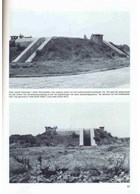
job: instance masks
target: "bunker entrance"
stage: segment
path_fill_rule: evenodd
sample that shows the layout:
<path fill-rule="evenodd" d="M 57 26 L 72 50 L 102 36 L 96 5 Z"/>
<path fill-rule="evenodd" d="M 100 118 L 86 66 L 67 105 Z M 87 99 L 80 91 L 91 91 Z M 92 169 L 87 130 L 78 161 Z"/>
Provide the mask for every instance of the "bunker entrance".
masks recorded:
<path fill-rule="evenodd" d="M 91 146 L 91 141 L 90 130 L 84 130 L 83 133 L 84 139 L 83 137 L 84 141 L 84 146 Z"/>

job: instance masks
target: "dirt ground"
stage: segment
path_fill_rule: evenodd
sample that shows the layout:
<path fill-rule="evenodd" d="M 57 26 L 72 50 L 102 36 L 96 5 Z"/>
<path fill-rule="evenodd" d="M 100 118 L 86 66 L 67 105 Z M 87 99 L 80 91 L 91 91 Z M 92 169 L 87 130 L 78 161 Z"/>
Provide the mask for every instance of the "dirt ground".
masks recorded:
<path fill-rule="evenodd" d="M 36 147 L 20 148 L 10 149 L 10 182 L 13 183 L 101 183 L 105 182 L 112 183 L 122 182 L 122 183 L 130 181 L 129 170 L 129 143 L 125 142 L 125 143 L 109 145 L 102 146 L 84 147 Z"/>

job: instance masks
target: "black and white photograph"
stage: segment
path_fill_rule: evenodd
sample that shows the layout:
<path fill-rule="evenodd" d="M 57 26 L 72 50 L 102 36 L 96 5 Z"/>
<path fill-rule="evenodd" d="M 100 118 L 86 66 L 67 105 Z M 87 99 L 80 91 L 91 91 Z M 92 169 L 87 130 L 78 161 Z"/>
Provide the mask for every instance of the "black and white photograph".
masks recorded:
<path fill-rule="evenodd" d="M 37 103 L 13 102 L 10 103 L 9 124 L 10 131 L 9 144 L 9 157 L 10 167 L 9 182 L 12 183 L 130 183 L 130 152 L 129 147 L 130 142 L 129 103 L 120 102 L 88 103 Z"/>
<path fill-rule="evenodd" d="M 129 89 L 130 79 L 130 45 L 129 12 L 127 11 L 80 11 L 44 11 L 34 10 L 34 8 L 26 10 L 23 6 L 19 11 L 18 7 L 13 6 L 10 12 L 10 23 L 9 52 L 9 84 L 10 89 L 38 89 L 45 88 L 43 89 L 52 88 L 88 88 L 92 89 L 97 88 L 125 88 Z M 20 4 L 20 1 L 16 2 Z"/>

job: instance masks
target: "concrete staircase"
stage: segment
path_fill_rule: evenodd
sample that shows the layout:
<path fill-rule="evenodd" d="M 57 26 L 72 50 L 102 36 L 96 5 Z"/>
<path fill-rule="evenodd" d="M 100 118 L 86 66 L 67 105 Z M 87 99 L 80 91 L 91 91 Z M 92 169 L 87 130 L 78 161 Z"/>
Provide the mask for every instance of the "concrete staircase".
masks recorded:
<path fill-rule="evenodd" d="M 52 38 L 53 37 L 49 37 L 44 39 L 46 40 L 43 42 L 42 43 L 35 51 L 35 53 L 34 51 L 32 55 L 30 55 L 30 57 L 24 62 L 31 62 L 36 55 L 36 50 L 37 50 L 41 51 L 44 47 Z"/>
<path fill-rule="evenodd" d="M 103 41 L 105 45 L 106 45 L 115 51 L 122 56 L 128 57 L 128 55 L 117 48 L 110 43 L 106 41 Z"/>
<path fill-rule="evenodd" d="M 40 46 L 45 40 L 44 36 L 43 38 L 38 38 L 36 39 L 24 50 L 23 51 L 18 57 L 15 57 L 17 58 L 12 61 L 13 62 L 26 62 L 26 60 L 39 48 L 37 47 L 41 47 Z"/>

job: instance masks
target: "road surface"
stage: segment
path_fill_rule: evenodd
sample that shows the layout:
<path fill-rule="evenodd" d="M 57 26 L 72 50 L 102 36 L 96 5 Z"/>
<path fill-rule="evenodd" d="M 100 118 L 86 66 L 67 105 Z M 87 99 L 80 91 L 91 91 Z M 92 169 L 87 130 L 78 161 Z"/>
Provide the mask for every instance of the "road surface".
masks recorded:
<path fill-rule="evenodd" d="M 128 67 L 124 68 L 113 70 L 99 72 L 83 74 L 75 75 L 64 76 L 44 77 L 36 77 L 16 78 L 10 78 L 10 88 L 23 88 L 28 89 L 28 88 L 32 89 L 51 88 L 99 88 L 129 88 L 130 76 L 130 69 L 131 68 Z"/>

